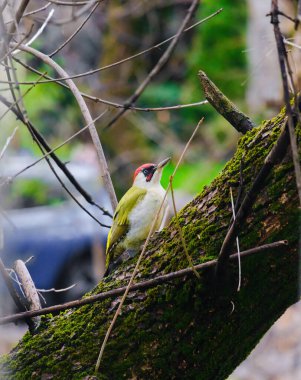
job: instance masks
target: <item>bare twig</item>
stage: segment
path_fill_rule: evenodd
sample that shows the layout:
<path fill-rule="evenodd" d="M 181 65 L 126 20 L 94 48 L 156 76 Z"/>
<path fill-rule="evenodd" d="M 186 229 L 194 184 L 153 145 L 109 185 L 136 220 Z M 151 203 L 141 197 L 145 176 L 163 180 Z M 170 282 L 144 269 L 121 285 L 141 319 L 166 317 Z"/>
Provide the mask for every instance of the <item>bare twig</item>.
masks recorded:
<path fill-rule="evenodd" d="M 290 76 L 292 85 L 294 89 L 295 101 L 295 110 L 298 106 L 296 103 L 297 98 L 291 71 L 282 35 L 280 31 L 278 13 L 279 15 L 278 4 L 278 0 L 272 0 L 271 23 L 273 24 L 278 53 L 279 63 L 281 72 L 283 87 L 284 99 L 286 107 L 286 113 L 288 117 L 288 126 L 292 155 L 294 166 L 296 183 L 298 192 L 299 200 L 299 206 L 301 206 L 301 175 L 300 160 L 298 150 L 293 117 L 293 111 L 291 106 L 287 74 L 287 70 Z"/>
<path fill-rule="evenodd" d="M 14 137 L 16 132 L 17 132 L 18 128 L 19 127 L 16 127 L 13 132 L 7 139 L 5 144 L 2 149 L 0 153 L 0 160 L 1 160 L 10 143 Z"/>
<path fill-rule="evenodd" d="M 29 12 L 24 13 L 22 17 L 25 17 L 30 16 L 43 11 L 47 9 L 51 4 L 49 1 L 45 6 L 41 7 Z M 14 22 L 14 20 L 9 20 L 4 23 L 8 24 Z"/>
<path fill-rule="evenodd" d="M 105 299 L 118 297 L 124 293 L 127 287 L 123 286 L 124 287 L 117 288 L 101 293 L 83 298 L 79 300 L 71 301 L 64 304 L 56 305 L 44 308 L 40 310 L 23 312 L 0 318 L 0 325 L 15 322 L 19 320 L 23 320 L 25 318 L 29 318 L 50 313 L 55 313 L 72 308 L 76 308 L 92 303 L 101 301 Z M 175 279 L 184 277 L 194 275 L 192 268 L 188 267 L 177 271 L 155 277 L 132 285 L 129 291 L 132 292 L 146 289 L 160 285 L 163 285 Z M 288 242 L 286 240 L 282 240 L 272 243 L 266 244 L 247 250 L 241 252 L 241 258 L 264 252 L 270 250 L 276 250 L 287 246 Z M 217 263 L 216 259 L 201 263 L 202 264 L 195 265 L 195 270 L 200 271 L 210 268 L 214 268 Z M 229 259 L 232 261 L 237 260 L 237 253 L 230 255 Z"/>
<path fill-rule="evenodd" d="M 296 44 L 296 43 L 290 41 L 284 38 L 283 37 L 283 42 L 288 45 L 289 45 L 298 49 L 301 49 L 301 46 Z"/>
<path fill-rule="evenodd" d="M 104 0 L 96 0 L 78 1 L 74 2 L 74 1 L 69 2 L 67 1 L 53 0 L 49 0 L 49 2 L 50 2 L 57 5 L 68 6 L 72 6 L 72 7 L 76 6 L 80 6 L 90 4 L 98 3 Z"/>
<path fill-rule="evenodd" d="M 123 63 L 127 62 L 133 59 L 159 48 L 175 38 L 178 35 L 174 35 L 151 47 L 133 55 L 108 65 L 92 70 L 83 73 L 72 75 L 65 77 L 53 78 L 40 82 L 43 83 L 47 83 L 60 81 L 64 81 L 67 79 L 71 79 L 80 78 L 94 74 L 114 67 L 118 66 Z M 222 10 L 222 8 L 203 19 L 186 28 L 183 32 L 186 32 L 207 21 L 219 14 Z M 29 81 L 24 82 L 20 82 L 20 84 L 28 85 L 33 83 Z M 124 105 L 120 105 L 119 109 L 120 108 L 124 108 Z M 31 70 L 33 70 L 29 66 L 26 67 Z M 5 83 L 7 82 L 0 81 L 0 83 Z M 51 53 L 50 58 L 51 56 L 55 53 Z M 22 64 L 19 60 L 16 61 Z M 38 74 L 40 73 L 36 72 Z"/>
<path fill-rule="evenodd" d="M 99 221 L 93 214 L 89 212 L 89 210 L 84 207 L 66 186 L 55 170 L 48 157 L 45 157 L 46 160 L 51 170 L 55 176 L 56 178 L 63 188 L 78 206 L 102 227 L 109 228 L 111 227 L 109 226 L 104 224 Z M 36 142 L 40 149 L 43 154 L 45 153 L 43 148 L 41 145 L 40 140 L 36 139 L 35 135 L 29 127 L 29 130 L 33 138 Z"/>
<path fill-rule="evenodd" d="M 117 203 L 117 199 L 108 169 L 105 157 L 98 134 L 97 133 L 94 123 L 87 106 L 77 87 L 72 80 L 68 79 L 67 82 L 81 110 L 83 116 L 86 122 L 89 126 L 89 131 L 97 153 L 99 161 L 101 172 L 101 176 L 103 180 L 104 186 L 108 193 L 109 194 L 113 210 L 115 210 Z M 54 61 L 46 55 L 30 47 L 22 45 L 21 44 L 20 49 L 32 54 L 37 57 L 57 71 L 59 75 L 64 76 L 68 76 L 68 74 Z"/>
<path fill-rule="evenodd" d="M 52 16 L 53 16 L 55 10 L 53 9 L 51 9 L 47 17 L 44 22 L 31 39 L 25 44 L 23 45 L 27 46 L 30 46 L 43 32 Z M 13 54 L 16 54 L 21 51 L 17 49 L 16 48 L 13 52 Z"/>
<path fill-rule="evenodd" d="M 12 281 L 9 275 L 8 274 L 3 262 L 1 258 L 0 259 L 0 272 L 2 276 L 10 294 L 16 305 L 19 311 L 23 312 L 26 309 L 21 300 L 13 285 Z M 1 249 L 2 251 L 2 246 Z"/>
<path fill-rule="evenodd" d="M 13 180 L 18 176 L 24 172 L 37 164 L 47 157 L 51 155 L 52 152 L 54 152 L 66 144 L 89 128 L 89 124 L 82 128 L 82 129 L 75 133 L 67 139 L 47 153 L 46 153 L 41 157 L 29 165 L 25 167 L 16 173 L 12 176 L 0 183 L 0 187 L 5 185 L 5 184 L 9 183 Z M 95 204 L 98 208 L 106 214 L 106 215 L 111 216 L 111 214 L 106 210 L 101 208 L 99 205 Z M 95 122 L 103 116 L 106 111 L 104 111 L 98 116 L 92 121 Z M 2 97 L 0 94 L 0 99 L 2 102 Z"/>
<path fill-rule="evenodd" d="M 47 153 L 54 161 L 61 170 L 76 189 L 84 198 L 87 202 L 101 210 L 103 214 L 112 217 L 111 213 L 103 207 L 99 205 L 95 202 L 90 194 L 81 186 L 73 175 L 66 166 L 59 158 L 54 152 L 43 137 L 30 121 L 24 119 L 22 114 L 9 102 L 5 98 L 0 95 L 0 101 L 8 107 L 17 117 L 29 130 L 34 140 L 43 147 Z M 43 151 L 43 156 L 38 162 L 42 159 L 47 157 Z M 105 110 L 97 119 L 103 116 L 106 112 Z M 29 166 L 32 167 L 33 165 Z"/>
<path fill-rule="evenodd" d="M 229 100 L 213 82 L 209 79 L 205 72 L 199 70 L 199 78 L 206 98 L 210 103 L 217 111 L 220 114 L 238 131 L 244 134 L 253 128 L 254 124 L 249 117 L 244 114 Z"/>
<path fill-rule="evenodd" d="M 7 47 L 8 47 L 11 40 L 23 15 L 27 6 L 29 2 L 29 0 L 22 0 L 19 6 L 15 15 L 15 18 L 9 28 L 7 32 L 5 37 L 6 39 L 6 43 Z M 4 43 L 2 47 L 0 47 L 0 57 L 3 57 L 6 46 L 5 47 Z"/>
<path fill-rule="evenodd" d="M 112 119 L 108 124 L 107 128 L 111 126 L 126 112 L 129 107 L 133 105 L 143 92 L 148 85 L 152 80 L 162 69 L 166 64 L 170 58 L 175 48 L 187 25 L 190 20 L 193 16 L 199 5 L 199 0 L 193 0 L 181 25 L 180 26 L 178 31 L 175 37 L 170 44 L 159 60 L 144 80 L 139 86 L 131 97 L 127 101 L 125 104 L 125 108 L 119 111 Z"/>
<path fill-rule="evenodd" d="M 18 106 L 19 102 L 21 102 L 24 97 L 33 89 L 35 85 L 33 83 L 32 87 L 28 88 L 17 100 L 13 94 L 14 102 L 12 103 L 8 102 L 4 97 L 0 95 L 0 101 L 6 105 L 8 107 L 6 111 L 5 110 L 1 116 L 0 115 L 0 120 L 2 120 L 6 114 L 10 111 L 14 112 L 13 109 L 15 109 L 19 116 L 17 117 L 20 117 L 26 122 L 25 118 L 23 114 Z M 43 74 L 37 79 L 37 82 L 46 74 L 44 73 L 45 74 L 41 73 Z M 11 93 L 14 94 L 14 92 L 12 88 L 10 88 Z"/>
<path fill-rule="evenodd" d="M 161 107 L 144 107 L 128 106 L 104 99 L 99 98 L 82 92 L 80 92 L 83 98 L 88 99 L 96 103 L 102 103 L 106 105 L 111 106 L 115 108 L 119 108 L 136 111 L 147 112 L 157 112 L 169 110 L 175 110 L 184 108 L 200 106 L 209 103 L 205 100 L 199 102 L 169 106 Z M 52 82 L 57 84 L 69 90 L 70 90 L 69 86 L 59 81 L 59 79 L 52 78 L 48 75 L 44 75 L 45 78 L 50 78 L 49 80 L 36 82 L 32 81 L 23 82 L 19 82 L 20 85 L 26 85 L 44 83 L 48 83 Z M 44 74 L 29 65 L 21 61 L 15 57 L 13 57 L 14 60 L 24 67 L 38 75 L 42 75 Z M 15 84 L 15 81 L 1 81 L 0 79 L 0 83 Z M 78 76 L 71 76 L 69 77 L 65 77 L 60 79 L 66 80 L 70 78 L 71 79 Z"/>
<path fill-rule="evenodd" d="M 95 372 L 97 373 L 99 369 L 101 360 L 108 340 L 115 323 L 120 313 L 129 291 L 133 283 L 135 277 L 138 272 L 140 264 L 144 256 L 150 238 L 154 231 L 156 224 L 158 218 L 163 208 L 164 204 L 166 200 L 167 194 L 170 188 L 170 182 L 166 190 L 160 206 L 151 225 L 148 235 L 143 245 L 142 251 L 139 256 L 132 274 L 125 291 L 120 302 L 106 333 L 98 356 L 95 368 Z M 204 119 L 201 119 L 198 124 L 194 130 L 181 155 L 173 172 L 172 176 L 174 177 L 183 158 L 191 142 L 198 130 L 200 126 Z"/>
<path fill-rule="evenodd" d="M 238 265 L 239 277 L 237 291 L 240 291 L 241 285 L 241 261 L 240 252 L 239 239 L 237 235 L 236 237 L 236 242 L 238 258 Z M 236 216 L 234 203 L 232 189 L 230 186 L 230 195 L 232 211 L 233 219 L 235 222 Z"/>
<path fill-rule="evenodd" d="M 0 64 L 4 66 L 5 66 L 5 60 L 8 56 L 13 54 L 13 53 L 17 48 L 20 45 L 29 37 L 33 29 L 34 25 L 33 23 L 30 27 L 30 28 L 27 33 L 23 35 L 23 36 L 14 47 L 15 48 L 9 49 L 11 48 L 6 47 L 6 53 L 1 57 L 0 58 Z M 16 84 L 13 82 L 8 81 L 5 83 L 12 84 Z"/>
<path fill-rule="evenodd" d="M 72 33 L 70 37 L 66 39 L 63 44 L 62 44 L 55 50 L 51 53 L 49 55 L 50 59 L 51 58 L 66 46 L 80 31 L 93 14 L 96 9 L 97 8 L 99 3 L 97 1 L 94 6 L 88 15 L 77 29 Z"/>
<path fill-rule="evenodd" d="M 297 18 L 300 23 L 301 20 L 301 0 L 298 0 L 297 14 Z"/>
<path fill-rule="evenodd" d="M 73 22 L 77 20 L 89 10 L 95 3 L 94 1 L 89 1 L 79 9 L 80 10 L 75 11 L 75 7 L 72 7 L 72 12 L 71 16 L 65 18 L 59 19 L 55 19 L 51 21 L 52 24 L 57 25 L 64 25 Z M 98 3 L 103 2 L 103 0 L 99 0 Z"/>
<path fill-rule="evenodd" d="M 57 288 L 43 289 L 38 289 L 37 288 L 38 292 L 47 293 L 51 292 L 58 293 L 65 292 L 75 287 L 76 285 L 77 284 L 73 284 L 65 288 L 55 289 Z"/>

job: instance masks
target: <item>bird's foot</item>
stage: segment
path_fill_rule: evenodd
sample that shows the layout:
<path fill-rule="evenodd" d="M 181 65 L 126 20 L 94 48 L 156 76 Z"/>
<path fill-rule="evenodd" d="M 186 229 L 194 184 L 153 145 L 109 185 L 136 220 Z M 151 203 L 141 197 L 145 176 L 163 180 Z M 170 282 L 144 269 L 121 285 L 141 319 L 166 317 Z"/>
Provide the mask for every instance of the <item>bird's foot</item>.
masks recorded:
<path fill-rule="evenodd" d="M 128 249 L 124 251 L 120 257 L 122 257 L 122 262 L 126 261 L 130 259 L 131 259 L 137 255 L 139 251 L 136 249 Z"/>
<path fill-rule="evenodd" d="M 110 274 L 121 264 L 126 261 L 131 259 L 137 255 L 139 251 L 138 249 L 126 249 L 114 262 L 110 263 L 103 277 L 104 278 L 108 276 Z"/>

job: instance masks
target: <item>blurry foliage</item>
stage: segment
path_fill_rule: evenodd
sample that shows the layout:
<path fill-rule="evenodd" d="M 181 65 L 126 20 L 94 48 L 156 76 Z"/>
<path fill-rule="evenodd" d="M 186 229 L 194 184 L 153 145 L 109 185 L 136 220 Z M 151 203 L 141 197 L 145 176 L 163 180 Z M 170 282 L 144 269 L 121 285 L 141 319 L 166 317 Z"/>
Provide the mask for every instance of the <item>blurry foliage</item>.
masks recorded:
<path fill-rule="evenodd" d="M 173 180 L 173 189 L 180 189 L 188 192 L 192 194 L 199 191 L 206 185 L 212 181 L 223 168 L 225 163 L 223 162 L 216 163 L 209 160 L 207 161 L 203 160 L 203 161 L 195 163 L 184 163 L 179 167 Z M 175 168 L 175 164 L 169 164 L 164 170 L 162 177 L 161 184 L 166 188 L 169 182 L 169 179 L 173 172 Z"/>
<path fill-rule="evenodd" d="M 201 20 L 222 7 L 224 12 L 183 35 L 169 63 L 150 84 L 136 103 L 142 106 L 156 107 L 194 102 L 204 99 L 196 73 L 201 69 L 237 104 L 243 108 L 245 88 L 243 84 L 246 78 L 246 43 L 245 39 L 247 16 L 247 5 L 245 0 L 221 0 L 217 2 L 202 0 L 195 19 Z M 216 112 L 210 105 L 160 113 L 140 114 L 142 127 L 137 128 L 130 117 L 125 116 L 111 129 L 101 134 L 101 139 L 107 156 L 110 161 L 125 153 L 140 150 L 120 166 L 113 174 L 113 180 L 120 194 L 128 187 L 129 169 L 145 161 L 156 161 L 157 157 L 168 154 L 175 158 L 180 154 L 179 150 L 190 136 L 194 127 L 200 118 L 205 116 L 205 121 L 188 163 L 182 165 L 175 179 L 175 188 L 182 188 L 190 192 L 196 192 L 213 179 L 233 150 L 235 146 L 238 135 Z M 99 66 L 125 58 L 165 39 L 176 33 L 186 13 L 188 5 L 179 3 L 168 6 L 144 5 L 150 9 L 137 16 L 118 2 L 108 4 L 105 14 L 99 11 L 106 20 L 105 27 L 94 21 L 100 16 L 96 13 L 91 19 L 86 27 L 99 28 Z M 55 84 L 36 85 L 24 100 L 31 120 L 36 125 L 53 147 L 83 126 L 78 107 L 71 92 Z M 121 103 L 131 94 L 156 63 L 166 48 L 166 45 L 139 58 L 127 62 L 117 67 L 79 81 L 84 91 L 108 99 L 116 99 Z M 168 130 L 179 143 L 177 147 L 172 145 L 172 138 L 168 144 L 152 140 L 145 131 L 150 123 L 162 131 Z M 72 74 L 84 66 L 78 61 L 85 60 L 85 56 L 80 54 L 69 71 L 68 63 L 72 62 L 72 51 L 65 49 L 55 59 Z M 20 128 L 22 145 L 36 154 L 40 154 L 25 128 Z M 84 134 L 58 151 L 60 157 L 66 160 L 75 146 L 89 134 Z M 55 77 L 54 71 L 33 57 L 29 63 L 33 65 L 39 70 Z M 99 104 L 88 104 L 94 115 L 99 114 Z M 26 71 L 26 80 L 37 81 L 37 76 Z M 40 38 L 41 50 L 51 40 Z M 172 169 L 171 164 L 165 171 L 163 184 Z M 107 121 L 117 111 L 106 114 Z M 105 123 L 101 121 L 97 123 L 99 131 Z M 131 4 L 135 10 L 136 4 L 133 0 Z M 95 86 L 90 88 L 91 80 Z M 76 37 L 73 42 L 76 47 Z"/>
<path fill-rule="evenodd" d="M 66 200 L 66 197 L 60 188 L 55 188 L 37 178 L 32 178 L 28 179 L 19 179 L 15 181 L 10 185 L 10 189 L 9 193 L 6 198 L 6 206 L 13 209 L 16 208 L 26 208 L 39 206 L 52 205 L 56 205 L 61 203 Z"/>
<path fill-rule="evenodd" d="M 197 18 L 201 19 L 217 10 L 217 7 L 223 7 L 222 13 L 200 26 L 194 36 L 191 48 L 187 56 L 188 83 L 185 87 L 183 93 L 183 100 L 190 101 L 192 94 L 199 93 L 199 84 L 197 79 L 197 73 L 200 69 L 204 70 L 207 74 L 227 96 L 234 100 L 244 98 L 245 92 L 245 88 L 242 84 L 246 79 L 246 73 L 247 65 L 245 49 L 246 49 L 246 34 L 247 12 L 247 5 L 245 0 L 221 0 L 217 3 L 209 0 L 203 0 L 198 12 Z"/>

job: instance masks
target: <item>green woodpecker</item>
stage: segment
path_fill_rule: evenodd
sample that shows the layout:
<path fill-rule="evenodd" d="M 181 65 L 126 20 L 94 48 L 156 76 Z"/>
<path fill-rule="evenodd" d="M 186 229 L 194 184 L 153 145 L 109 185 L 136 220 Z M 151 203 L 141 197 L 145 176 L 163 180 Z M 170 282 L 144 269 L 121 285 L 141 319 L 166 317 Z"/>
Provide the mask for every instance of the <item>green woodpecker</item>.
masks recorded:
<path fill-rule="evenodd" d="M 154 219 L 160 207 L 164 197 L 165 191 L 160 183 L 163 167 L 169 162 L 170 158 L 167 158 L 157 165 L 150 163 L 145 164 L 136 169 L 132 186 L 121 199 L 116 209 L 113 219 L 113 224 L 109 232 L 108 237 L 106 251 L 106 272 L 104 276 L 108 275 L 119 263 L 123 261 L 121 257 L 132 257 L 137 254 L 142 244 L 146 239 L 152 225 Z M 165 201 L 156 222 L 155 231 L 160 228 L 167 207 L 167 201 Z"/>

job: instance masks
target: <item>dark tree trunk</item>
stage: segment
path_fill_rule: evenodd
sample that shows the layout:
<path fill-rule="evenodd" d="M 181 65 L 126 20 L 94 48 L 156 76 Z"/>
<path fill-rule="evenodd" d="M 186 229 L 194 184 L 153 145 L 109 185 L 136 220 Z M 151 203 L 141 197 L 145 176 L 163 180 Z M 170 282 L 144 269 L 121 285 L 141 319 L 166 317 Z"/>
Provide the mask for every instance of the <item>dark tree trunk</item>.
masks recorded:
<path fill-rule="evenodd" d="M 217 286 L 212 269 L 202 272 L 200 281 L 193 274 L 147 290 L 131 292 L 107 344 L 97 379 L 225 379 L 250 352 L 262 336 L 284 310 L 298 299 L 298 264 L 299 212 L 293 167 L 289 151 L 281 164 L 277 165 L 266 179 L 266 185 L 258 196 L 254 206 L 239 230 L 241 250 L 287 238 L 289 244 L 283 251 L 268 251 L 242 259 L 242 289 L 237 293 L 238 274 L 237 261 L 231 262 L 226 278 Z M 117 306 L 117 300 L 107 300 L 67 311 L 53 318 L 49 316 L 43 318 L 40 330 L 34 337 L 28 333 L 11 353 L 2 359 L 2 379 L 80 379 L 93 374 L 96 361 L 103 338 Z M 243 156 L 244 195 L 249 188 L 284 125 L 284 112 L 273 119 L 250 131 L 240 139 L 236 153 L 219 176 L 180 212 L 179 218 L 189 251 L 195 263 L 204 262 L 217 257 L 231 219 L 230 192 L 228 187 L 233 186 L 234 197 L 237 197 L 241 160 Z M 139 272 L 139 280 L 151 278 L 159 274 L 171 272 L 188 266 L 175 224 L 172 220 L 170 226 L 154 236 L 150 243 Z M 119 268 L 109 282 L 101 283 L 93 293 L 110 289 L 126 284 L 135 263 L 131 261 Z M 297 131 L 300 142 L 300 126 Z"/>

